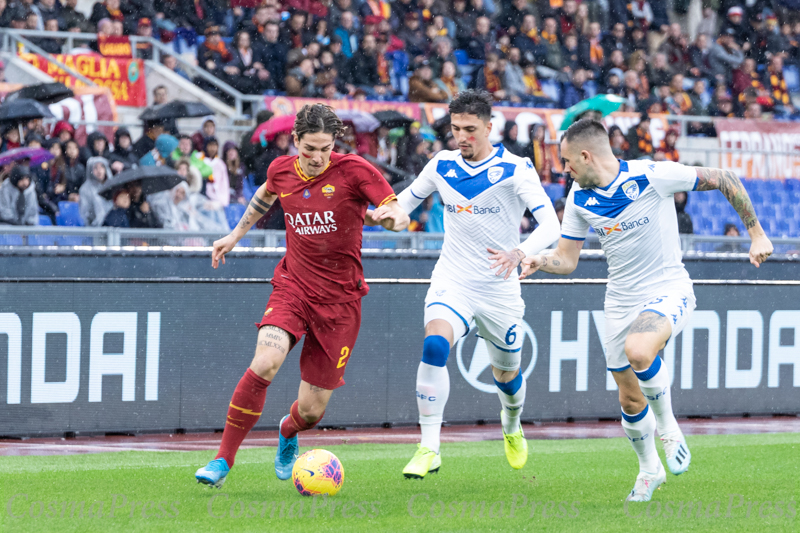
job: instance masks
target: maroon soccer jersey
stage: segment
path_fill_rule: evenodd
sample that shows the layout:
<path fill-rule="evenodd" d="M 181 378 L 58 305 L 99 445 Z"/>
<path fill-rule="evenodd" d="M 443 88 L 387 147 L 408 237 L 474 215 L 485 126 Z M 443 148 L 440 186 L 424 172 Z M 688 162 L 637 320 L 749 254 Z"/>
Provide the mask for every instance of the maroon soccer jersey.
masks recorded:
<path fill-rule="evenodd" d="M 297 156 L 284 156 L 277 159 L 269 166 L 266 187 L 269 192 L 278 196 L 285 213 L 287 248 L 286 255 L 275 268 L 273 283 L 276 287 L 286 281 L 300 288 L 310 301 L 321 303 L 344 302 L 356 300 L 367 294 L 369 289 L 364 279 L 361 261 L 361 249 L 364 218 L 368 205 L 381 206 L 395 199 L 393 191 L 380 172 L 358 155 L 332 153 L 329 166 L 317 177 L 308 177 L 302 172 Z"/>

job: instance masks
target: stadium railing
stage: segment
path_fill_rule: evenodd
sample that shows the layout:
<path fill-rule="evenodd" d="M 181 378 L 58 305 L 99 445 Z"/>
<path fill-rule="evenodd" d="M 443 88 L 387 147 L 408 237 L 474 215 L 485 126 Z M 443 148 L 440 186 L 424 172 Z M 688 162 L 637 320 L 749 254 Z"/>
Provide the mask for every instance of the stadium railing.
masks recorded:
<path fill-rule="evenodd" d="M 192 231 L 186 232 L 161 229 L 128 229 L 108 227 L 95 228 L 50 226 L 23 227 L 17 226 L 0 226 L 0 248 L 37 247 L 69 247 L 96 248 L 100 253 L 104 247 L 210 247 L 214 241 L 224 236 L 224 232 Z M 442 233 L 412 232 L 397 233 L 379 230 L 363 232 L 362 250 L 410 250 L 421 251 L 441 249 L 444 237 Z M 681 235 L 682 251 L 687 252 L 720 253 L 747 253 L 750 241 L 748 237 Z M 286 245 L 285 231 L 276 230 L 251 230 L 240 242 L 238 246 L 244 248 L 283 249 Z M 771 238 L 777 253 L 800 255 L 800 238 Z M 588 234 L 584 250 L 600 250 L 600 244 L 596 234 Z M 727 252 L 714 252 L 723 247 Z"/>
<path fill-rule="evenodd" d="M 75 48 L 75 44 L 85 45 L 97 39 L 97 34 L 93 33 L 61 32 L 53 32 L 34 30 L 22 30 L 3 28 L 0 33 L 3 52 L 17 53 L 21 47 L 44 57 L 69 74 L 89 85 L 96 85 L 72 69 L 68 68 L 54 57 L 29 41 L 29 37 L 37 37 L 63 40 L 62 50 L 68 52 Z M 243 118 L 245 102 L 258 105 L 263 104 L 263 95 L 253 95 L 243 94 L 225 82 L 176 53 L 163 43 L 151 37 L 129 36 L 131 43 L 133 57 L 136 58 L 137 50 L 137 43 L 144 42 L 151 44 L 153 53 L 152 60 L 160 64 L 162 54 L 174 56 L 179 65 L 192 79 L 199 78 L 212 85 L 233 102 L 233 106 L 238 116 Z"/>

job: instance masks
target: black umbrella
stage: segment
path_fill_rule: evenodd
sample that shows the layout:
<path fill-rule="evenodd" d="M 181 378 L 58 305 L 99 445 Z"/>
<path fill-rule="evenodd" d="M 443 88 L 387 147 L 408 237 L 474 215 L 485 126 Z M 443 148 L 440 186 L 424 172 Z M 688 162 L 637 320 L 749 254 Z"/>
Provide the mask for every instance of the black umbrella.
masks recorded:
<path fill-rule="evenodd" d="M 152 121 L 181 118 L 202 117 L 215 114 L 209 107 L 202 103 L 176 100 L 165 104 L 149 108 L 142 113 L 139 118 L 144 121 Z"/>
<path fill-rule="evenodd" d="M 184 180 L 174 169 L 166 166 L 140 166 L 134 169 L 126 170 L 122 172 L 106 182 L 98 192 L 102 196 L 108 199 L 112 199 L 115 192 L 122 187 L 136 181 L 141 181 L 143 194 L 147 195 L 171 189 Z"/>
<path fill-rule="evenodd" d="M 446 136 L 451 129 L 451 118 L 449 112 L 448 114 L 439 119 L 434 122 L 431 126 L 443 140 Z"/>
<path fill-rule="evenodd" d="M 4 103 L 0 108 L 0 122 L 23 122 L 29 120 L 43 118 L 55 118 L 54 116 L 46 106 L 35 100 L 24 98 L 18 98 L 12 102 Z"/>
<path fill-rule="evenodd" d="M 373 113 L 373 116 L 379 120 L 382 125 L 390 129 L 393 129 L 397 127 L 406 127 L 415 121 L 413 119 L 395 110 L 385 110 Z"/>
<path fill-rule="evenodd" d="M 43 104 L 52 104 L 74 96 L 74 91 L 62 83 L 56 82 L 26 86 L 7 95 L 4 102 L 8 103 L 22 99 L 29 99 L 37 101 Z"/>

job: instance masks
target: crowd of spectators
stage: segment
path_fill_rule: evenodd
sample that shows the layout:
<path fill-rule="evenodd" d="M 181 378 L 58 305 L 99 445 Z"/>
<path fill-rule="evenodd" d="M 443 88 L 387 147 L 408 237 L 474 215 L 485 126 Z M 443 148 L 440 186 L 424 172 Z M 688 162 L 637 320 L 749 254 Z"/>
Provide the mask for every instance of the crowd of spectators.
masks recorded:
<path fill-rule="evenodd" d="M 800 13 L 766 0 L 705 2 L 701 21 L 692 29 L 671 22 L 665 2 L 606 0 L 393 0 L 265 0 L 258 2 L 235 0 L 128 0 L 107 0 L 95 4 L 89 18 L 77 11 L 74 0 L 21 0 L 11 3 L 0 0 L 0 27 L 97 32 L 101 34 L 153 36 L 165 42 L 178 41 L 196 48 L 196 64 L 244 93 L 259 94 L 269 91 L 295 96 L 409 99 L 422 102 L 446 102 L 466 86 L 488 89 L 499 103 L 568 107 L 599 92 L 624 96 L 626 111 L 759 118 L 766 111 L 783 118 L 796 116 L 784 74 L 785 65 L 797 67 L 800 60 Z M 37 37 L 36 43 L 47 51 L 60 51 L 61 40 Z M 164 65 L 189 78 L 174 56 L 163 56 Z M 689 3 L 683 0 L 673 6 L 676 15 L 685 15 Z M 709 133 L 707 123 L 694 123 L 690 133 Z M 544 92 L 542 82 L 547 77 L 557 90 Z M 146 57 L 153 52 L 144 45 L 137 52 Z"/>

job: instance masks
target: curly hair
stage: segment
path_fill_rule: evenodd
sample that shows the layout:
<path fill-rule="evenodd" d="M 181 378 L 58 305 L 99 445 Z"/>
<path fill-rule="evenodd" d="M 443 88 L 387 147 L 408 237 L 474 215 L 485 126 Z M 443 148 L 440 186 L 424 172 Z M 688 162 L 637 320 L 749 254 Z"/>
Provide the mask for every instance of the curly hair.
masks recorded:
<path fill-rule="evenodd" d="M 306 105 L 297 113 L 294 125 L 293 133 L 300 139 L 306 134 L 323 133 L 330 134 L 335 138 L 341 137 L 344 131 L 344 127 L 343 123 L 335 113 L 333 108 L 329 106 L 321 104 L 315 104 L 311 105 Z"/>

